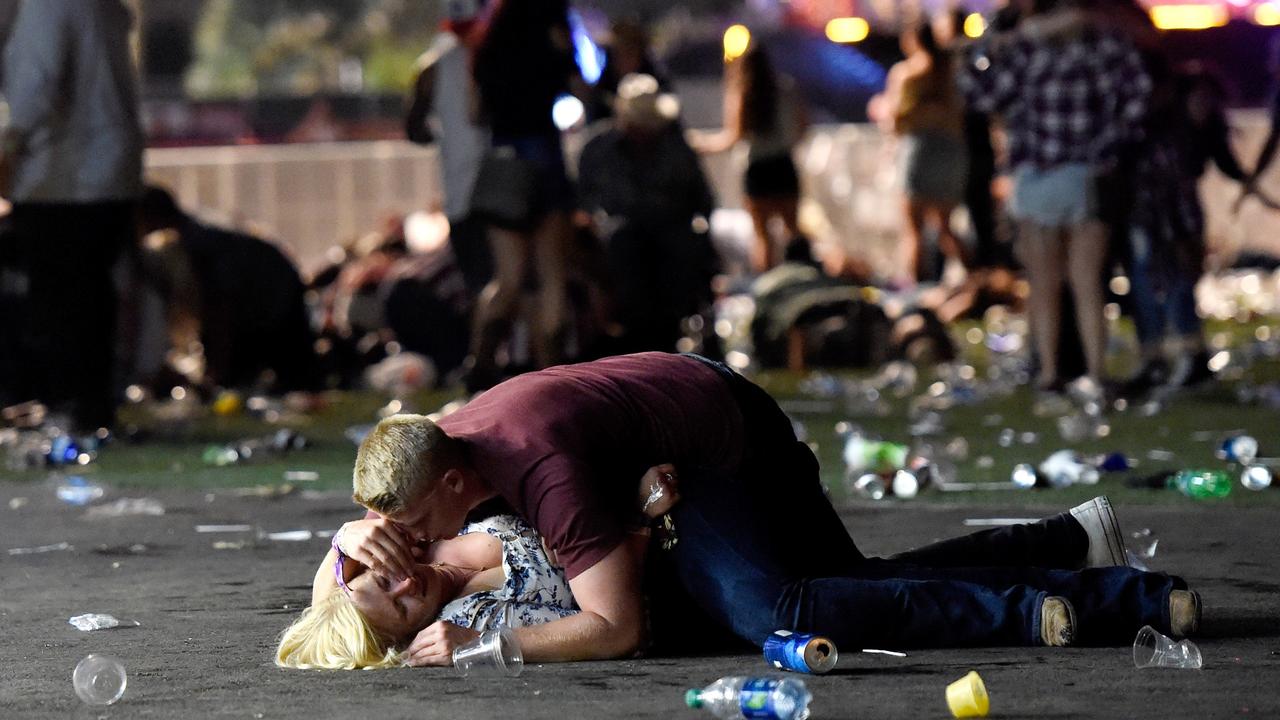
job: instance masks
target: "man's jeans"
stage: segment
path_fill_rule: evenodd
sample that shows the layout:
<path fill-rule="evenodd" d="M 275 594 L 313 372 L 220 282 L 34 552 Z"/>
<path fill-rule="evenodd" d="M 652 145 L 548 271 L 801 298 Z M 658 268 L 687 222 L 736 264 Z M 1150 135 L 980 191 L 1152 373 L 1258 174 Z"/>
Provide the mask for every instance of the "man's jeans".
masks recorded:
<path fill-rule="evenodd" d="M 1169 576 L 1121 567 L 1075 571 L 1087 554 L 1088 536 L 1068 513 L 1035 524 L 993 529 L 882 560 L 863 557 L 820 488 L 815 457 L 793 434 L 789 421 L 764 391 L 735 375 L 730 378 L 746 421 L 748 456 L 737 477 L 683 475 L 681 502 L 671 512 L 678 541 L 668 552 L 677 580 L 702 609 L 743 639 L 759 645 L 775 629 L 822 633 L 844 648 L 902 648 L 1040 644 L 1040 609 L 1045 596 L 1060 595 L 1071 601 L 1077 613 L 1078 644 L 1123 644 L 1145 623 L 1168 633 L 1168 594 L 1182 582 Z"/>

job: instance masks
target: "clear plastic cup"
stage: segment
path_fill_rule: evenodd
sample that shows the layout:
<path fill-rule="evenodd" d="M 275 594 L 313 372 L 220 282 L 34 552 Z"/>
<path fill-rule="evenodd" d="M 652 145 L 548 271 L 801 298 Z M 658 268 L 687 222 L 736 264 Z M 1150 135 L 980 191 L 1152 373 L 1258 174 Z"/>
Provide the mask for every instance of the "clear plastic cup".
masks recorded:
<path fill-rule="evenodd" d="M 522 672 L 523 666 L 522 652 L 512 630 L 507 628 L 484 631 L 475 641 L 454 650 L 452 657 L 455 669 L 460 676 L 501 676 L 516 677 Z"/>
<path fill-rule="evenodd" d="M 946 689 L 946 698 L 948 706 L 955 718 L 984 717 L 989 713 L 989 697 L 982 680 L 976 671 L 971 671 L 963 677 L 949 684 Z"/>
<path fill-rule="evenodd" d="M 104 655 L 90 654 L 79 662 L 73 672 L 73 684 L 76 693 L 81 700 L 90 705 L 101 706 L 111 705 L 121 699 L 126 689 L 127 677 L 123 663 L 116 658 Z"/>
<path fill-rule="evenodd" d="M 1136 668 L 1202 669 L 1202 659 L 1200 651 L 1196 645 L 1188 640 L 1176 642 L 1149 626 L 1144 626 L 1137 634 L 1133 647 L 1134 660 Z"/>

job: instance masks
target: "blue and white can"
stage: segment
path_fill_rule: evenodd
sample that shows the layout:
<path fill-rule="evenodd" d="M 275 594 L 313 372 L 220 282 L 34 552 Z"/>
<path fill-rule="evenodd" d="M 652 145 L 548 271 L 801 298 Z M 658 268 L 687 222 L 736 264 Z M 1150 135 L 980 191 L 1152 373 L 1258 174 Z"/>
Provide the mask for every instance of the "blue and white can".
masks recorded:
<path fill-rule="evenodd" d="M 796 633 L 786 630 L 777 630 L 764 640 L 763 649 L 765 661 L 778 669 L 810 674 L 825 674 L 835 667 L 838 659 L 838 651 L 834 643 L 830 639 L 812 634 Z"/>

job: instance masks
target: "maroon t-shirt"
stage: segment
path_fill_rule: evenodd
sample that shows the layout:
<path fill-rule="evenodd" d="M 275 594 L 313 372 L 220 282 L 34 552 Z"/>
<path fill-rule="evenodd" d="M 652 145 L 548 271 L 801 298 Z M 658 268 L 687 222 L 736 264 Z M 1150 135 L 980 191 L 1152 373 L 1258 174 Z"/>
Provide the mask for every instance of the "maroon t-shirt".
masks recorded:
<path fill-rule="evenodd" d="M 705 472 L 733 472 L 742 458 L 742 416 L 726 382 L 719 373 L 697 359 L 666 353 L 642 353 L 559 367 L 519 376 L 488 390 L 439 423 L 447 433 L 465 442 L 478 475 L 541 533 L 572 579 L 615 549 L 623 537 L 625 521 L 636 512 L 640 478 L 650 466 L 672 462 L 684 480 Z"/>

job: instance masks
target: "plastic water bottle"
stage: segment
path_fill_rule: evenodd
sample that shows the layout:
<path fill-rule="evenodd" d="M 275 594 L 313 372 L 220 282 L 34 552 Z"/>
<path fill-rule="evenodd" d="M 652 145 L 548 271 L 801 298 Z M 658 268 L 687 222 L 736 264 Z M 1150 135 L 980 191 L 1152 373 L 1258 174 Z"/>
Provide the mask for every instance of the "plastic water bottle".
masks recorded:
<path fill-rule="evenodd" d="M 722 719 L 804 720 L 809 717 L 809 706 L 812 696 L 801 680 L 791 678 L 747 677 L 723 677 L 702 690 L 690 689 L 686 694 L 686 703 L 691 709 L 704 708 L 716 717 Z"/>
<path fill-rule="evenodd" d="M 908 453 L 908 446 L 889 442 L 871 440 L 860 434 L 854 433 L 847 438 L 843 451 L 843 455 L 847 469 L 852 472 L 864 472 L 891 473 L 905 466 Z"/>
<path fill-rule="evenodd" d="M 1230 492 L 1233 482 L 1226 472 L 1214 470 L 1194 469 L 1188 469 L 1177 472 L 1170 480 L 1170 485 L 1189 497 L 1198 499 L 1226 497 Z"/>

